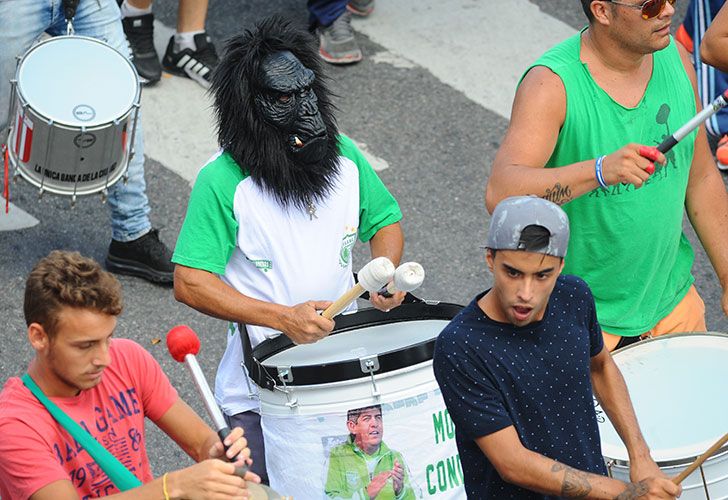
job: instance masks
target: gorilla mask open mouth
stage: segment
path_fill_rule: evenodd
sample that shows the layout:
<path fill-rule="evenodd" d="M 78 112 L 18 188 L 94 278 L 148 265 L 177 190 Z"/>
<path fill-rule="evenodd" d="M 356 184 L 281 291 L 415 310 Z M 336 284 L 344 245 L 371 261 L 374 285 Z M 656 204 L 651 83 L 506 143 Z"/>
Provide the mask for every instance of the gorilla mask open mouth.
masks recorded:
<path fill-rule="evenodd" d="M 291 153 L 306 163 L 314 163 L 319 161 L 325 156 L 328 145 L 328 138 L 325 129 L 318 134 L 310 136 L 299 133 L 289 135 L 288 143 Z"/>

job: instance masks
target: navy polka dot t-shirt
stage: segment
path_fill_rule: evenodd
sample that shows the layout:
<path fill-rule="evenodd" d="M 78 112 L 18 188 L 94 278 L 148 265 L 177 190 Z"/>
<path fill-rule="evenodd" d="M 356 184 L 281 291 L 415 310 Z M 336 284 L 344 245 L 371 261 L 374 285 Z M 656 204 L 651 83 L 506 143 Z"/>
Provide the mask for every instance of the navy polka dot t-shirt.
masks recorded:
<path fill-rule="evenodd" d="M 590 358 L 600 353 L 603 348 L 601 329 L 597 321 L 593 296 L 585 282 L 574 276 L 560 276 L 550 298 L 543 319 L 523 327 L 497 322 L 487 317 L 476 303 L 484 294 L 479 295 L 448 324 L 436 340 L 433 367 L 450 415 L 456 427 L 456 437 L 468 497 L 474 499 L 544 499 L 559 498 L 529 491 L 504 481 L 474 440 L 513 425 L 526 448 L 580 470 L 606 475 L 594 407 L 590 377 Z"/>

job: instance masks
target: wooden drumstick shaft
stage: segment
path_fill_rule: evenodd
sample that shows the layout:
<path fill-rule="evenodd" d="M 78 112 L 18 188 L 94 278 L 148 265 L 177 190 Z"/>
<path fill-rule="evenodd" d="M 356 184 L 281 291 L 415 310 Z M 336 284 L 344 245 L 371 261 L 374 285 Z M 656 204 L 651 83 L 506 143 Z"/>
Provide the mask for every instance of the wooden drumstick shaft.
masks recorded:
<path fill-rule="evenodd" d="M 351 289 L 346 292 L 334 302 L 329 307 L 323 311 L 322 316 L 328 319 L 331 319 L 342 311 L 352 302 L 362 295 L 365 291 L 364 287 L 360 283 L 356 283 Z"/>
<path fill-rule="evenodd" d="M 719 439 L 705 452 L 701 455 L 689 466 L 679 474 L 672 479 L 675 484 L 679 485 L 682 481 L 699 467 L 711 456 L 725 444 L 728 442 L 728 433 L 727 433 Z"/>
<path fill-rule="evenodd" d="M 393 276 L 395 272 L 394 264 L 387 258 L 382 256 L 374 259 L 365 265 L 358 273 L 359 281 L 349 290 L 340 297 L 323 312 L 322 316 L 328 319 L 332 318 L 343 310 L 366 291 L 375 291 L 387 283 Z"/>

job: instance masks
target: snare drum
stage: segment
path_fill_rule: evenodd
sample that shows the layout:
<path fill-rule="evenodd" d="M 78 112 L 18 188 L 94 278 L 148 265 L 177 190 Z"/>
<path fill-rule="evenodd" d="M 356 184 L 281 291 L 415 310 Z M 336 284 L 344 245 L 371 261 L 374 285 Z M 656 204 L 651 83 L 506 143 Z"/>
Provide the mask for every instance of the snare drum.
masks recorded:
<path fill-rule="evenodd" d="M 350 494 L 367 485 L 377 469 L 366 478 L 366 465 L 357 470 L 340 462 L 342 456 L 355 460 L 347 417 L 352 410 L 379 405 L 382 417 L 382 426 L 371 434 L 379 443 L 379 459 L 390 468 L 396 457 L 405 470 L 407 487 L 406 498 L 464 498 L 463 477 L 455 440 L 454 426 L 448 414 L 432 370 L 432 358 L 436 336 L 463 307 L 455 304 L 404 304 L 388 313 L 371 309 L 337 316 L 335 332 L 315 344 L 295 345 L 285 336 L 264 341 L 252 351 L 256 366 L 250 374 L 260 387 L 261 418 L 266 450 L 266 463 L 272 487 L 279 491 L 295 492 L 295 498 L 314 499 L 337 497 L 353 498 Z M 378 498 L 393 498 L 390 485 Z"/>
<path fill-rule="evenodd" d="M 667 335 L 628 346 L 612 354 L 625 379 L 640 427 L 656 464 L 670 477 L 676 476 L 728 431 L 728 392 L 725 385 L 728 380 L 728 335 L 715 333 L 689 333 Z M 728 445 L 718 451 L 682 482 L 683 492 L 680 500 L 728 499 Z M 629 483 L 629 464 L 627 451 L 602 409 L 597 407 L 602 450 L 610 476 Z"/>
<path fill-rule="evenodd" d="M 13 119 L 8 139 L 9 157 L 15 172 L 42 191 L 73 196 L 104 192 L 125 174 L 130 157 L 138 115 L 141 88 L 135 68 L 127 58 L 100 40 L 78 36 L 61 36 L 47 39 L 31 48 L 18 62 L 10 100 L 9 118 Z"/>

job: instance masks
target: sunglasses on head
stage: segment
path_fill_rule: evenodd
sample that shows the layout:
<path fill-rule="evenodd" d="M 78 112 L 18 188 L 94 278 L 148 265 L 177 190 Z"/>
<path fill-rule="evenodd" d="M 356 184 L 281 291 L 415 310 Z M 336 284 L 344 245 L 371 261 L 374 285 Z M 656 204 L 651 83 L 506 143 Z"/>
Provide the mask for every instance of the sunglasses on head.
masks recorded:
<path fill-rule="evenodd" d="M 614 4 L 641 10 L 641 15 L 645 20 L 657 17 L 663 10 L 667 1 L 673 6 L 676 0 L 645 0 L 642 4 L 638 5 L 628 3 L 614 0 L 606 0 Z"/>

